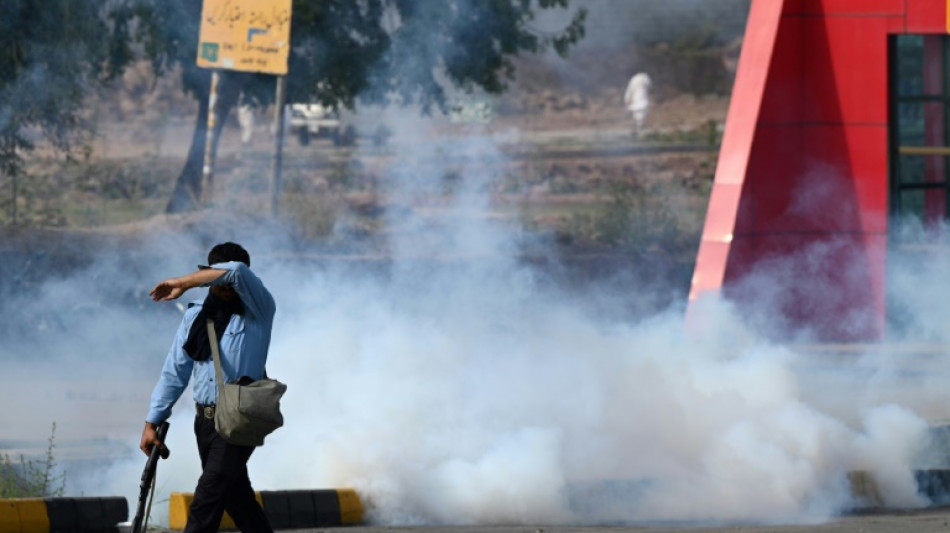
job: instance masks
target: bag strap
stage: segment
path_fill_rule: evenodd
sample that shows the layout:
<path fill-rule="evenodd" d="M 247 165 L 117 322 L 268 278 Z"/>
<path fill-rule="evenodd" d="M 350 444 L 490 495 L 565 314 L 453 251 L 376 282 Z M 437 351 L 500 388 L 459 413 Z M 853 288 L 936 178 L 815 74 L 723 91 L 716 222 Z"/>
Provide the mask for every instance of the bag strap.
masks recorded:
<path fill-rule="evenodd" d="M 214 326 L 213 320 L 209 318 L 206 322 L 211 349 L 215 367 L 215 373 L 217 384 L 217 390 L 219 399 L 221 397 L 224 383 L 224 379 L 219 350 L 217 337 Z"/>

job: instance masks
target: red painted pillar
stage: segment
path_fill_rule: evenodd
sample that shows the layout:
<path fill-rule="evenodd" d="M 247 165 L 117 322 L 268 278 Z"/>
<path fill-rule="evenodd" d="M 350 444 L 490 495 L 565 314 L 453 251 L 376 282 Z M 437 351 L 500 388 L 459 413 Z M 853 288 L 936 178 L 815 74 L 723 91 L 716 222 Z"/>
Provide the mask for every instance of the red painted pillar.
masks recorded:
<path fill-rule="evenodd" d="M 947 33 L 948 0 L 753 0 L 691 289 L 688 320 L 696 320 L 696 302 L 708 295 L 722 295 L 738 303 L 751 320 L 759 320 L 778 334 L 808 332 L 821 341 L 866 341 L 884 338 L 889 171 L 888 166 L 888 36 L 897 33 Z M 943 121 L 928 121 L 927 137 L 943 137 Z M 945 169 L 942 162 L 929 164 L 927 175 L 941 180 Z M 946 204 L 928 199 L 928 212 L 945 216 Z M 932 76 L 927 83 L 943 83 L 943 79 Z"/>

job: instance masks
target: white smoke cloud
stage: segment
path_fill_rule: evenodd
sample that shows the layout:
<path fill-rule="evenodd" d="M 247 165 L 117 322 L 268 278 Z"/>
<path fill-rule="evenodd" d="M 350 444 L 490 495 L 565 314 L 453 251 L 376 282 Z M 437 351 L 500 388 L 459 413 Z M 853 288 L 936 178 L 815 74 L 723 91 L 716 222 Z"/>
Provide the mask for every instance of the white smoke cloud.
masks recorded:
<path fill-rule="evenodd" d="M 331 259 L 287 258 L 287 240 L 276 226 L 255 233 L 245 225 L 213 224 L 196 233 L 145 235 L 120 258 L 111 250 L 86 249 L 77 254 L 87 263 L 2 303 L 8 319 L 0 349 L 7 385 L 1 392 L 5 438 L 41 443 L 55 420 L 63 453 L 70 458 L 75 444 L 91 440 L 108 458 L 80 456 L 70 460 L 69 494 L 125 496 L 134 507 L 144 457 L 137 448 L 150 393 L 181 315 L 172 304 L 153 305 L 144 295 L 157 280 L 191 271 L 214 242 L 234 239 L 249 248 L 253 266 L 275 294 L 279 306 L 267 372 L 290 386 L 284 400 L 286 422 L 249 461 L 251 480 L 257 490 L 356 487 L 369 509 L 368 520 L 378 524 L 508 524 L 641 523 L 661 520 L 799 522 L 825 519 L 855 504 L 846 473 L 861 469 L 874 475 L 886 505 L 913 507 L 924 505 L 913 483 L 913 468 L 929 422 L 939 419 L 947 402 L 945 353 L 913 361 L 918 372 L 906 373 L 905 361 L 874 350 L 849 357 L 829 357 L 769 339 L 781 327 L 765 315 L 750 321 L 721 300 L 698 302 L 695 328 L 686 328 L 681 305 L 638 321 L 610 313 L 616 300 L 651 298 L 652 286 L 595 288 L 585 301 L 551 283 L 546 273 L 519 261 L 520 246 L 533 237 L 491 215 L 492 187 L 505 165 L 504 156 L 489 135 L 440 136 L 437 129 L 403 115 L 390 121 L 397 156 L 387 177 L 395 205 L 387 220 L 391 261 L 385 268 Z M 943 284 L 950 267 L 944 253 L 926 264 L 896 265 L 895 279 L 908 312 L 907 330 L 943 342 Z M 160 463 L 153 523 L 167 522 L 167 493 L 192 490 L 200 472 L 193 436 L 190 392 L 176 406 L 168 439 L 172 457 Z M 783 281 L 766 275 L 751 287 L 764 299 L 779 298 Z M 446 161 L 466 159 L 457 169 Z"/>
<path fill-rule="evenodd" d="M 834 360 L 769 340 L 722 301 L 704 301 L 697 307 L 699 328 L 687 329 L 680 305 L 639 322 L 606 313 L 592 301 L 583 304 L 546 280 L 546 274 L 517 260 L 519 245 L 530 236 L 489 216 L 491 185 L 504 158 L 487 136 L 399 147 L 392 195 L 409 207 L 390 220 L 392 267 L 364 269 L 342 261 L 287 259 L 282 237 L 225 230 L 216 240 L 238 240 L 251 250 L 253 267 L 269 285 L 279 304 L 268 373 L 288 383 L 284 404 L 286 422 L 249 461 L 252 481 L 258 490 L 355 487 L 368 505 L 368 519 L 377 524 L 513 524 L 640 523 L 663 520 L 797 522 L 824 519 L 855 504 L 845 475 L 852 470 L 871 471 L 886 504 L 911 508 L 926 504 L 916 492 L 912 471 L 928 425 L 947 401 L 939 374 L 907 374 L 902 362 L 874 352 Z M 162 246 L 170 236 L 146 237 L 141 249 L 122 259 L 96 253 L 86 268 L 43 285 L 22 303 L 60 318 L 40 339 L 10 334 L 3 351 L 7 376 L 21 385 L 8 388 L 7 406 L 27 395 L 32 401 L 22 409 L 6 408 L 4 419 L 18 438 L 43 440 L 52 419 L 60 425 L 63 450 L 68 456 L 75 442 L 92 439 L 109 448 L 111 463 L 83 468 L 83 460 L 67 461 L 79 474 L 69 476 L 70 494 L 126 496 L 134 507 L 144 456 L 136 449 L 151 390 L 180 315 L 173 305 L 148 303 L 144 293 L 158 280 L 192 270 L 210 245 L 206 235 L 176 238 L 174 247 Z M 153 523 L 165 523 L 168 491 L 192 491 L 200 470 L 191 432 L 192 406 L 187 392 L 171 418 L 171 460 L 161 462 Z M 441 193 L 447 168 L 439 165 L 438 153 L 461 153 L 479 162 L 477 171 L 460 173 L 450 200 Z M 922 370 L 945 369 L 944 356 L 917 362 Z M 50 362 L 38 365 L 21 357 L 38 349 Z M 635 287 L 618 297 L 637 298 L 654 288 Z M 921 294 L 936 313 L 940 299 Z M 941 276 L 946 262 L 936 261 L 932 275 Z M 87 287 L 114 287 L 101 295 Z M 925 319 L 920 327 L 937 332 Z"/>

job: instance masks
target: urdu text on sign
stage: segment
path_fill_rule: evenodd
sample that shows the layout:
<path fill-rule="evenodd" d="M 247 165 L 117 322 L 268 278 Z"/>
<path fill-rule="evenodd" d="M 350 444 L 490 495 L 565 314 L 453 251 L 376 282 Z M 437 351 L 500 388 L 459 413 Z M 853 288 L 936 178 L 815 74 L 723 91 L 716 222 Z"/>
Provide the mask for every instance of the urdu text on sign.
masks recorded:
<path fill-rule="evenodd" d="M 282 75 L 286 73 L 290 46 L 291 0 L 204 0 L 201 18 L 197 65 L 203 67 Z"/>

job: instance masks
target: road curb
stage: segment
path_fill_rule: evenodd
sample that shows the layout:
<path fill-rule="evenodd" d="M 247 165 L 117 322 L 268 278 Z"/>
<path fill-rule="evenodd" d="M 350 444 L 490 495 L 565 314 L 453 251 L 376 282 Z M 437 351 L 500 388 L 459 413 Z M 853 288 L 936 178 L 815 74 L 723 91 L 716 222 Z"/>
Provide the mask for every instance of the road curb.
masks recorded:
<path fill-rule="evenodd" d="M 124 497 L 79 497 L 77 498 L 32 498 L 0 499 L 0 533 L 47 533 L 61 531 L 68 531 L 76 533 L 110 531 L 115 530 L 117 524 L 128 520 L 128 503 Z"/>
<path fill-rule="evenodd" d="M 295 529 L 352 525 L 361 523 L 364 512 L 361 500 L 353 489 L 319 489 L 313 490 L 255 491 L 256 499 L 261 505 L 273 529 Z M 169 529 L 182 530 L 186 525 L 190 506 L 195 494 L 191 493 L 171 492 L 169 503 Z M 221 530 L 232 530 L 237 528 L 230 516 L 225 513 L 220 525 Z"/>

